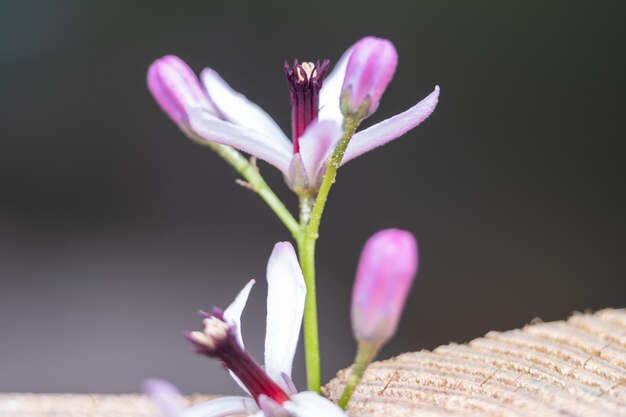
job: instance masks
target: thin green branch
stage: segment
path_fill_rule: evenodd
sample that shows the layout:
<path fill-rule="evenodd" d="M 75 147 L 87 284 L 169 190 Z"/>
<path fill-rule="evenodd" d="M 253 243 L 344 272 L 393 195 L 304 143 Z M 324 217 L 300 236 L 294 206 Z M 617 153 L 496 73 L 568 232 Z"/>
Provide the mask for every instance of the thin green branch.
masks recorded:
<path fill-rule="evenodd" d="M 316 294 L 315 267 L 315 250 L 322 213 L 331 187 L 335 180 L 336 174 L 348 144 L 358 125 L 358 120 L 347 118 L 344 127 L 344 134 L 335 148 L 331 157 L 319 191 L 312 208 L 311 209 L 312 200 L 308 197 L 301 197 L 300 201 L 301 235 L 297 239 L 300 263 L 307 288 L 307 292 L 304 315 L 304 339 L 308 389 L 319 393 L 321 385 L 320 354 Z"/>
<path fill-rule="evenodd" d="M 309 390 L 319 392 L 321 384 L 320 357 L 318 327 L 315 272 L 315 239 L 312 239 L 304 232 L 297 241 L 299 258 L 307 290 L 306 297 L 303 325 L 305 354 L 305 362 L 307 374 L 307 385 Z"/>
<path fill-rule="evenodd" d="M 359 123 L 359 119 L 346 117 L 344 121 L 344 134 L 336 146 L 332 154 L 313 208 L 310 221 L 307 228 L 307 234 L 312 234 L 317 240 L 320 222 L 330 189 L 335 181 L 338 168 L 339 168 L 347 147 Z"/>
<path fill-rule="evenodd" d="M 341 397 L 338 402 L 338 404 L 341 408 L 345 409 L 353 393 L 363 376 L 366 369 L 376 356 L 379 350 L 379 346 L 374 345 L 362 342 L 359 342 L 357 353 L 353 367 Z"/>
<path fill-rule="evenodd" d="M 300 225 L 294 217 L 265 181 L 255 166 L 238 151 L 230 147 L 223 145 L 205 142 L 204 144 L 212 149 L 235 169 L 245 180 L 238 182 L 242 185 L 258 194 L 273 211 L 295 238 L 297 239 L 300 234 Z"/>

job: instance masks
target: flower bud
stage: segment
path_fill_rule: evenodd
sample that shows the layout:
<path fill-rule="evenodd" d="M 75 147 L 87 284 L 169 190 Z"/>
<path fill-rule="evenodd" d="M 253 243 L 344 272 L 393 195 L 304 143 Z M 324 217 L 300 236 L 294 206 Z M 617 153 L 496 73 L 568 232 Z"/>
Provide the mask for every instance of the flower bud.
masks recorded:
<path fill-rule="evenodd" d="M 193 108 L 202 108 L 211 111 L 213 108 L 204 89 L 193 71 L 186 63 L 176 56 L 168 55 L 154 62 L 148 69 L 147 82 L 150 92 L 166 114 L 181 128 L 186 128 L 189 122 L 188 109 Z"/>
<path fill-rule="evenodd" d="M 378 106 L 381 97 L 392 78 L 397 64 L 397 53 L 394 46 L 389 40 L 372 37 L 366 37 L 357 42 L 353 47 L 347 66 L 341 94 L 341 109 L 345 116 L 356 116 L 362 119 L 374 113 Z"/>
<path fill-rule="evenodd" d="M 411 233 L 396 229 L 386 229 L 376 233 L 367 241 L 360 258 L 353 290 L 352 307 L 352 325 L 357 341 L 375 345 L 381 345 L 391 338 L 395 332 L 409 291 L 417 270 L 418 261 L 417 256 L 417 242 Z"/>

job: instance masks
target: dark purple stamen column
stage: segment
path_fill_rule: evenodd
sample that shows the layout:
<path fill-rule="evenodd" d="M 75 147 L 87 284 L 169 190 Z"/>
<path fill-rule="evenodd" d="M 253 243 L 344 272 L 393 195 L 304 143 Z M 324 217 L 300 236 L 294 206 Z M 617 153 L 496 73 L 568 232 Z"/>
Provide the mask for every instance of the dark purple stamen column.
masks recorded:
<path fill-rule="evenodd" d="M 214 315 L 203 313 L 205 328 L 203 332 L 186 332 L 185 336 L 195 345 L 197 353 L 213 358 L 219 359 L 223 366 L 234 373 L 245 386 L 258 404 L 261 395 L 265 395 L 280 405 L 290 398 L 285 392 L 239 344 L 234 333 L 234 329 L 226 323 L 221 310 L 215 308 Z"/>
<path fill-rule="evenodd" d="M 299 153 L 299 139 L 302 134 L 310 123 L 317 118 L 319 105 L 319 94 L 329 67 L 329 60 L 324 60 L 320 65 L 319 61 L 315 63 L 307 62 L 300 64 L 295 60 L 292 68 L 286 61 L 284 65 L 285 72 L 289 85 L 292 110 L 292 139 L 294 147 L 294 154 Z"/>

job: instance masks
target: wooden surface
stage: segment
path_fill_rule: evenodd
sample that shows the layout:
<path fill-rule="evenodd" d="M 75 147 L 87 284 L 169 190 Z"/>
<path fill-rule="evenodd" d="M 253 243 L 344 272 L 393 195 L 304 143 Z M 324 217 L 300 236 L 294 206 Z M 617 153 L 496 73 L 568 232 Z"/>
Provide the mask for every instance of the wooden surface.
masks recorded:
<path fill-rule="evenodd" d="M 432 352 L 426 351 L 404 354 L 392 359 L 375 363 L 367 371 L 362 385 L 356 390 L 348 409 L 351 416 L 384 416 L 389 417 L 412 416 L 491 416 L 542 417 L 546 416 L 626 417 L 626 309 L 601 311 L 592 315 L 574 315 L 566 322 L 537 323 L 518 330 L 490 333 L 465 345 L 453 344 L 439 347 Z M 347 373 L 343 371 L 327 387 L 331 398 L 337 398 Z"/>
<path fill-rule="evenodd" d="M 143 396 L 136 394 L 112 395 L 90 394 L 42 394 L 0 393 L 0 416 L 25 417 L 160 417 L 161 415 L 159 411 L 150 400 Z M 189 403 L 193 404 L 211 399 L 215 397 L 200 395 L 196 395 L 189 398 Z"/>
<path fill-rule="evenodd" d="M 532 324 L 522 329 L 499 333 L 492 332 L 465 345 L 453 344 L 439 347 L 432 352 L 426 351 L 405 354 L 373 364 L 366 373 L 363 384 L 357 389 L 348 409 L 350 416 L 419 417 L 449 416 L 582 417 L 626 417 L 626 309 L 618 310 L 604 310 L 594 314 L 578 314 L 565 321 Z M 149 401 L 139 395 L 123 395 L 119 396 L 56 394 L 51 395 L 19 394 L 0 394 L 0 416 L 33 417 L 138 417 L 159 416 L 158 412 Z M 347 371 L 342 371 L 325 387 L 331 398 L 338 398 Z M 192 402 L 202 401 L 209 397 L 191 397 Z"/>

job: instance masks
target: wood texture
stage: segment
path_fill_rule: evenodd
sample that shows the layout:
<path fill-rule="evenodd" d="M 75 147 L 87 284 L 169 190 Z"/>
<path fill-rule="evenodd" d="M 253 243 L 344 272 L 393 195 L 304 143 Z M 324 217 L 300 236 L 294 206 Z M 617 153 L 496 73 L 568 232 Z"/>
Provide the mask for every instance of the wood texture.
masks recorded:
<path fill-rule="evenodd" d="M 363 382 L 356 391 L 348 409 L 350 416 L 383 416 L 390 417 L 413 416 L 457 416 L 546 417 L 551 416 L 626 417 L 626 310 L 605 310 L 592 314 L 574 314 L 567 322 L 536 323 L 519 330 L 490 333 L 465 345 L 452 344 L 439 347 L 432 352 L 426 351 L 407 353 L 391 359 L 373 364 L 366 373 Z M 331 398 L 338 399 L 349 371 L 343 370 L 326 387 Z"/>
<path fill-rule="evenodd" d="M 160 417 L 161 413 L 148 398 L 137 394 L 111 395 L 93 394 L 38 394 L 0 393 L 0 416 L 23 417 Z M 201 395 L 194 395 L 189 398 L 190 405 L 216 397 Z"/>
<path fill-rule="evenodd" d="M 606 310 L 592 314 L 576 314 L 566 321 L 532 324 L 522 329 L 505 332 L 492 332 L 465 345 L 452 344 L 439 347 L 432 352 L 426 351 L 405 354 L 373 364 L 366 373 L 363 384 L 357 389 L 348 409 L 350 416 L 420 417 L 465 416 L 566 417 L 626 417 L 626 310 Z M 146 399 L 138 395 L 8 394 L 0 394 L 0 416 L 33 417 L 150 417 L 159 415 L 158 410 Z M 325 387 L 332 399 L 338 398 L 348 371 L 344 370 Z M 211 397 L 193 396 L 191 402 L 203 401 Z"/>

